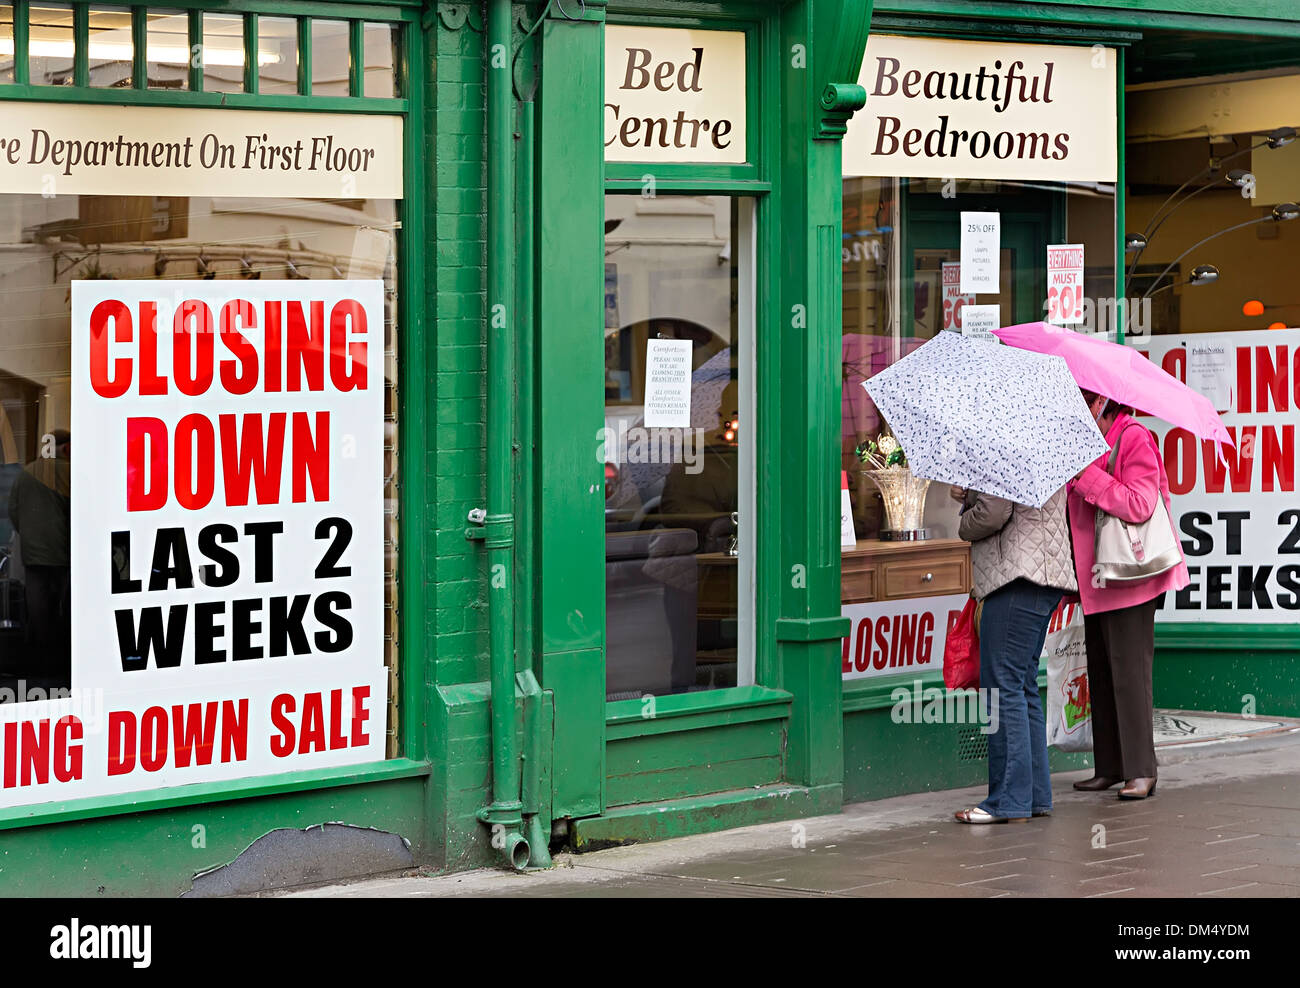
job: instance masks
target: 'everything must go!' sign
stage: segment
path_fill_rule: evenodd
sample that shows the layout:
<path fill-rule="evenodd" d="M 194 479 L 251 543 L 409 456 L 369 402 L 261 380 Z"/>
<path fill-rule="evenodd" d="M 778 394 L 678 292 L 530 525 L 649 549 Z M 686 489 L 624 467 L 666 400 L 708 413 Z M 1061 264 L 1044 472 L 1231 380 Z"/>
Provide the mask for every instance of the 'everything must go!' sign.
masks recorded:
<path fill-rule="evenodd" d="M 0 805 L 19 805 L 374 761 L 384 758 L 387 677 L 383 662 L 383 287 L 380 281 L 75 281 L 72 286 L 71 551 L 72 697 L 0 706 Z"/>
<path fill-rule="evenodd" d="M 1219 462 L 1214 444 L 1150 416 L 1138 419 L 1156 434 L 1169 480 L 1176 533 L 1180 537 L 1191 577 L 1187 589 L 1165 595 L 1156 620 L 1170 622 L 1294 623 L 1300 619 L 1300 501 L 1296 493 L 1296 434 L 1300 419 L 1300 329 L 1155 336 L 1142 347 L 1153 361 L 1178 378 L 1194 384 L 1198 351 L 1210 351 L 1226 374 L 1220 389 L 1222 418 L 1237 447 L 1225 450 L 1226 464 Z"/>

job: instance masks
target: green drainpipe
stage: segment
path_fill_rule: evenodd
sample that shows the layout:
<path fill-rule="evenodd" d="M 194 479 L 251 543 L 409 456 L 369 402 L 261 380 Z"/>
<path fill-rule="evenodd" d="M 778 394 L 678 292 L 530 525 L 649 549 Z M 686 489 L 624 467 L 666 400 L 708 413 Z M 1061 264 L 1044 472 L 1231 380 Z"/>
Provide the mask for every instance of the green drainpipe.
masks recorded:
<path fill-rule="evenodd" d="M 519 451 L 516 496 L 518 505 L 517 544 L 525 574 L 532 570 L 535 547 L 535 521 L 533 491 L 536 441 L 533 386 L 535 367 L 533 350 L 534 252 L 533 200 L 534 176 L 534 102 L 527 96 L 521 100 L 519 112 L 518 197 L 517 201 L 519 258 L 517 296 L 520 301 L 517 386 Z M 517 675 L 524 703 L 524 743 L 521 792 L 524 833 L 531 850 L 529 867 L 548 868 L 552 863 L 549 853 L 549 830 L 543 826 L 543 805 L 549 795 L 542 788 L 543 728 L 543 694 L 534 676 L 535 646 L 535 591 L 532 579 L 520 580 L 517 604 L 519 665 L 524 670 Z"/>
<path fill-rule="evenodd" d="M 512 71 L 512 21 L 510 0 L 487 0 L 486 51 L 487 79 L 487 507 L 481 532 L 488 554 L 490 678 L 491 683 L 492 803 L 478 814 L 480 821 L 492 830 L 492 845 L 501 850 L 509 866 L 522 870 L 529 863 L 530 846 L 523 832 L 520 755 L 515 729 L 515 658 L 513 473 L 514 417 L 514 264 L 514 112 Z"/>

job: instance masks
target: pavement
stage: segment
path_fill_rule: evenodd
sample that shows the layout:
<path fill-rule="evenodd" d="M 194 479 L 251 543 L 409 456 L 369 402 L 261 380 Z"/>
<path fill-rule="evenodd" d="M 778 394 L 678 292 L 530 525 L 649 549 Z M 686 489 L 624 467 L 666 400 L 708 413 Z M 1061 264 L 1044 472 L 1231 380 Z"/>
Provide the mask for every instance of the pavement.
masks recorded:
<path fill-rule="evenodd" d="M 1300 897 L 1300 722 L 1275 719 L 1257 729 L 1202 732 L 1212 740 L 1193 739 L 1194 730 L 1158 745 L 1159 785 L 1146 801 L 1119 801 L 1116 788 L 1105 794 L 1077 793 L 1070 784 L 1091 772 L 1053 775 L 1054 813 L 1022 824 L 967 826 L 953 822 L 953 811 L 975 805 L 985 794 L 984 786 L 903 796 L 847 806 L 838 814 L 580 854 L 557 854 L 554 869 L 520 874 L 494 869 L 431 877 L 413 873 L 277 894 L 316 897 L 657 897 L 907 897 L 952 898 L 1043 897 L 1097 898 Z M 1187 725 L 1197 716 L 1170 713 Z"/>

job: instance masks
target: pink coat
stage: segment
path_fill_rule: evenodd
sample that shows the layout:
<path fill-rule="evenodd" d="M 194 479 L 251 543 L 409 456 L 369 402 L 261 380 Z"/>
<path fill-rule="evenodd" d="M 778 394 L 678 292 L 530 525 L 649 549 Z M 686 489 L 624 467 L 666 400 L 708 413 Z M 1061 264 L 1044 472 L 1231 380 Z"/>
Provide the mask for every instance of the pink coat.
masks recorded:
<path fill-rule="evenodd" d="M 1068 507 L 1076 570 L 1082 607 L 1086 615 L 1144 603 L 1168 591 L 1176 591 L 1188 586 L 1189 576 L 1185 560 L 1176 567 L 1158 575 L 1139 581 L 1112 582 L 1104 586 L 1094 586 L 1093 578 L 1095 521 L 1098 508 L 1132 524 L 1147 521 L 1155 509 L 1157 495 L 1162 496 L 1173 520 L 1167 476 L 1155 438 L 1146 428 L 1126 414 L 1120 414 L 1104 438 L 1113 447 L 1122 430 L 1131 423 L 1138 426 L 1127 431 L 1121 444 L 1114 477 L 1107 472 L 1108 453 L 1088 465 L 1078 479 L 1068 485 Z"/>

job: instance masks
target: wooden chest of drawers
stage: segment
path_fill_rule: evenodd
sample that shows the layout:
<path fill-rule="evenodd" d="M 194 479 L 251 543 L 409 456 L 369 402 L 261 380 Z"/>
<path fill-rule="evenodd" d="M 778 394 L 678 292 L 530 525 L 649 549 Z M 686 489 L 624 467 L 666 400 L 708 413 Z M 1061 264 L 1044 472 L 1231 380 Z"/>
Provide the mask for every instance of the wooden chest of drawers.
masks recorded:
<path fill-rule="evenodd" d="M 970 545 L 961 539 L 937 539 L 919 542 L 885 542 L 877 540 L 860 540 L 855 548 L 842 551 L 842 603 L 858 603 L 968 593 L 971 586 Z"/>

